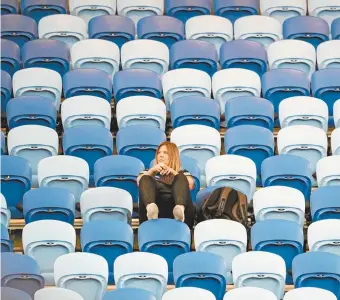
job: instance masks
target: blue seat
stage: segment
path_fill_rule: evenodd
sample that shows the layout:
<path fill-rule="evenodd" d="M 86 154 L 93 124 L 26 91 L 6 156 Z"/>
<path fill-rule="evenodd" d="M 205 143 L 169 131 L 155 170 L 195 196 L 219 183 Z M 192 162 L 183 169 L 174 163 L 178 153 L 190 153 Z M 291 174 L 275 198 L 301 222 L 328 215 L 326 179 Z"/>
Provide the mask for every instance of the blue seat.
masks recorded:
<path fill-rule="evenodd" d="M 2 0 L 0 5 L 1 11 L 1 15 L 13 14 L 17 14 L 18 12 L 18 1 L 16 0 Z"/>
<path fill-rule="evenodd" d="M 17 156 L 1 155 L 1 193 L 4 195 L 7 202 L 8 209 L 11 211 L 11 218 L 17 219 L 23 217 L 22 210 L 22 202 L 23 196 L 25 192 L 31 189 L 32 171 L 30 163 L 25 159 L 21 157 Z"/>
<path fill-rule="evenodd" d="M 310 43 L 316 48 L 321 43 L 329 40 L 330 31 L 328 23 L 323 19 L 318 17 L 308 16 L 299 16 L 287 19 L 283 24 L 283 39 L 295 39 L 305 41 Z"/>
<path fill-rule="evenodd" d="M 190 191 L 191 197 L 193 202 L 195 202 L 197 193 L 200 191 L 200 178 L 201 174 L 198 161 L 195 159 L 191 157 L 184 155 L 180 156 L 183 169 L 189 171 L 194 181 L 194 189 Z"/>
<path fill-rule="evenodd" d="M 218 130 L 220 129 L 220 109 L 217 101 L 213 101 L 212 99 L 201 96 L 187 96 L 183 98 L 178 98 L 173 101 L 171 105 L 171 115 L 172 127 L 174 128 L 186 125 L 196 124 L 199 125 L 204 125 L 212 127 Z"/>
<path fill-rule="evenodd" d="M 340 204 L 338 196 L 340 192 L 340 186 L 324 186 L 312 191 L 310 201 L 311 215 L 313 222 L 321 220 L 330 219 L 340 219 Z"/>
<path fill-rule="evenodd" d="M 1 70 L 1 114 L 3 115 L 5 114 L 7 105 L 11 97 L 12 93 L 12 80 L 10 75 L 5 71 Z"/>
<path fill-rule="evenodd" d="M 56 40 L 41 39 L 41 40 L 30 41 L 23 46 L 22 51 L 22 60 L 24 68 L 36 67 L 45 68 L 53 70 L 57 72 L 62 76 L 69 71 L 70 65 L 70 51 L 68 46 L 63 42 Z"/>
<path fill-rule="evenodd" d="M 14 73 L 20 69 L 21 60 L 20 53 L 20 49 L 18 45 L 14 42 L 10 40 L 2 38 L 1 39 L 1 71 L 5 71 L 10 74 L 11 78 L 12 77 Z"/>
<path fill-rule="evenodd" d="M 217 71 L 218 65 L 218 56 L 216 48 L 214 45 L 208 42 L 197 40 L 186 40 L 177 42 L 171 47 L 170 52 L 170 63 L 171 69 L 175 69 L 188 68 L 197 69 L 203 71 L 207 73 L 211 76 Z"/>
<path fill-rule="evenodd" d="M 264 160 L 261 167 L 261 173 L 262 183 L 264 187 L 271 186 L 286 186 L 298 189 L 303 193 L 306 200 L 310 200 L 311 187 L 312 183 L 312 171 L 310 163 L 304 158 L 292 155 L 283 154 L 271 157 Z"/>
<path fill-rule="evenodd" d="M 75 199 L 73 195 L 69 190 L 62 188 L 56 188 L 52 187 L 48 188 L 40 187 L 41 188 L 31 190 L 26 193 L 23 198 L 23 211 L 26 225 L 27 223 L 43 220 L 56 220 L 66 222 L 73 225 L 74 221 L 75 209 Z"/>
<path fill-rule="evenodd" d="M 49 98 L 41 96 L 22 96 L 11 99 L 8 103 L 6 113 L 7 117 L 8 127 L 10 129 L 20 126 L 27 125 L 39 125 L 49 127 L 55 129 L 56 127 L 57 111 L 53 101 Z"/>
<path fill-rule="evenodd" d="M 82 251 L 99 255 L 105 258 L 109 267 L 109 275 L 108 284 L 114 284 L 114 280 L 113 276 L 114 272 L 113 268 L 115 259 L 119 256 L 133 251 L 133 231 L 131 226 L 124 222 L 113 220 L 96 220 L 84 224 L 81 230 L 80 237 Z"/>
<path fill-rule="evenodd" d="M 111 101 L 112 93 L 112 81 L 110 78 L 109 74 L 104 71 L 96 69 L 77 69 L 66 73 L 63 78 L 63 89 L 65 98 L 82 95 L 87 95 L 99 97 L 105 99 L 109 102 Z"/>
<path fill-rule="evenodd" d="M 16 43 L 21 48 L 27 41 L 34 40 L 38 38 L 38 28 L 37 24 L 34 19 L 26 16 L 20 15 L 11 14 L 9 15 L 5 15 L 1 17 L 1 38 L 10 40 Z"/>
<path fill-rule="evenodd" d="M 184 253 L 190 252 L 191 238 L 190 229 L 185 223 L 170 219 L 158 219 L 156 220 L 150 220 L 143 223 L 139 226 L 138 233 L 138 240 L 139 250 L 143 252 L 148 252 L 162 256 L 168 262 L 168 284 L 174 284 L 173 271 L 173 265 L 175 258 Z"/>
<path fill-rule="evenodd" d="M 174 261 L 174 277 L 176 288 L 185 287 L 194 287 L 207 290 L 213 293 L 217 300 L 222 300 L 226 291 L 227 277 L 226 279 L 227 267 L 227 262 L 220 256 L 216 254 L 207 252 L 191 252 L 178 256 Z"/>
<path fill-rule="evenodd" d="M 117 289 L 113 291 L 109 292 L 105 294 L 103 300 L 130 300 L 134 299 L 143 300 L 156 300 L 156 297 L 150 292 L 146 290 L 138 288 L 124 288 L 120 289 Z"/>
<path fill-rule="evenodd" d="M 68 10 L 67 9 L 68 1 L 66 0 L 44 0 L 43 2 L 40 0 L 21 0 L 21 12 L 22 14 L 32 18 L 33 19 L 38 23 L 42 18 L 50 15 L 59 14 L 67 14 Z"/>
<path fill-rule="evenodd" d="M 187 20 L 193 17 L 203 15 L 210 15 L 211 11 L 211 0 L 165 0 L 165 14 L 179 19 L 185 24 Z"/>
<path fill-rule="evenodd" d="M 166 136 L 164 132 L 160 129 L 155 127 L 149 126 L 132 125 L 130 126 L 121 128 L 117 133 L 116 140 L 116 145 L 118 154 L 122 155 L 126 155 L 130 156 L 135 157 L 141 160 L 145 166 L 149 166 L 152 160 L 154 159 L 158 145 L 162 142 L 166 140 Z"/>
<path fill-rule="evenodd" d="M 20 290 L 14 288 L 6 287 L 1 287 L 1 297 L 2 299 L 19 300 L 32 300 L 32 298 L 26 293 Z"/>
<path fill-rule="evenodd" d="M 138 22 L 137 27 L 137 33 L 139 39 L 149 39 L 157 41 L 162 42 L 167 45 L 170 49 L 175 42 L 180 41 L 185 39 L 185 27 L 183 22 L 173 17 L 165 16 L 151 16 L 143 18 Z"/>
<path fill-rule="evenodd" d="M 1 146 L 0 144 L 1 148 L 1 155 L 3 155 L 6 151 L 6 145 L 5 136 L 3 132 L 1 130 Z"/>
<path fill-rule="evenodd" d="M 33 298 L 36 291 L 44 287 L 44 278 L 40 273 L 40 269 L 36 261 L 32 258 L 28 256 L 16 253 L 6 252 L 8 253 L 1 253 L 1 287 L 14 287 L 27 293 Z"/>
<path fill-rule="evenodd" d="M 293 274 L 294 284 L 295 288 L 310 287 L 314 287 L 324 289 L 329 291 L 335 294 L 338 300 L 340 297 L 340 258 L 338 255 L 326 252 L 317 251 L 315 252 L 308 252 L 297 256 L 293 261 Z"/>
<path fill-rule="evenodd" d="M 332 23 L 331 28 L 332 39 L 335 40 L 340 39 L 340 18 L 335 19 Z"/>
<path fill-rule="evenodd" d="M 113 79 L 113 83 L 114 97 L 116 104 L 122 99 L 127 97 L 136 96 L 148 96 L 157 98 L 161 100 L 162 94 L 162 84 L 160 75 L 155 72 L 149 70 L 141 69 L 127 69 L 116 73 Z"/>
<path fill-rule="evenodd" d="M 11 240 L 10 239 L 7 227 L 5 225 L 1 224 L 1 253 L 8 252 L 13 252 L 13 244 Z"/>
<path fill-rule="evenodd" d="M 282 257 L 285 261 L 287 274 L 286 279 L 287 284 L 293 284 L 291 268 L 292 270 L 292 261 L 296 255 L 303 253 L 304 239 L 303 230 L 300 225 L 295 222 L 284 220 L 271 220 L 265 220 L 260 222 L 256 222 L 251 229 L 251 240 L 253 251 L 262 251 L 274 253 Z"/>
<path fill-rule="evenodd" d="M 233 23 L 239 18 L 247 16 L 255 15 L 259 14 L 259 1 L 257 0 L 215 0 L 214 3 L 214 11 L 216 15 L 224 17 L 228 19 Z"/>

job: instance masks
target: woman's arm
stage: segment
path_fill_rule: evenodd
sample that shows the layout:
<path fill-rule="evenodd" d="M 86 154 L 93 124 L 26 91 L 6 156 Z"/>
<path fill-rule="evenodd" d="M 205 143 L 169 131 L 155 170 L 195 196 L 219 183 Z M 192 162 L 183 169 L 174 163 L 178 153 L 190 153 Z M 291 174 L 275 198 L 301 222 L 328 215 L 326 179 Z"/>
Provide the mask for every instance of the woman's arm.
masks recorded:
<path fill-rule="evenodd" d="M 156 165 L 147 171 L 144 172 L 137 177 L 137 184 L 139 187 L 139 182 L 141 178 L 145 175 L 154 176 L 160 171 L 162 170 L 162 166 L 159 164 Z"/>
<path fill-rule="evenodd" d="M 189 189 L 192 190 L 194 189 L 195 185 L 195 183 L 193 177 L 190 175 L 185 177 L 187 178 L 189 185 Z"/>

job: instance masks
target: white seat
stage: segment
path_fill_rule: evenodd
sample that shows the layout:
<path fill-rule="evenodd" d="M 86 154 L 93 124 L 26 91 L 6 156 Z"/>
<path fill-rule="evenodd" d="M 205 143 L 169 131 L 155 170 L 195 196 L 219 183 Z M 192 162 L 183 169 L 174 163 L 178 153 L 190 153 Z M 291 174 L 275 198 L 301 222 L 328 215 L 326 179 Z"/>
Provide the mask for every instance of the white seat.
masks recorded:
<path fill-rule="evenodd" d="M 286 293 L 283 299 L 284 300 L 302 300 L 306 299 L 311 300 L 335 300 L 337 299 L 335 295 L 331 292 L 327 290 L 319 288 L 309 287 L 304 287 L 300 288 L 296 288 L 291 290 Z"/>
<path fill-rule="evenodd" d="M 117 103 L 116 108 L 117 123 L 119 128 L 126 127 L 132 125 L 144 125 L 156 127 L 165 130 L 166 120 L 166 107 L 164 102 L 156 98 L 148 96 L 133 96 L 125 98 Z"/>
<path fill-rule="evenodd" d="M 54 266 L 54 275 L 57 288 L 58 287 L 67 289 L 76 292 L 82 296 L 84 300 L 101 300 L 106 291 L 108 278 L 108 265 L 105 259 L 98 255 L 90 253 L 82 253 L 78 252 L 76 253 L 72 253 L 58 257 Z"/>
<path fill-rule="evenodd" d="M 292 221 L 297 223 L 301 226 L 303 226 L 305 217 L 305 199 L 303 193 L 298 190 L 294 188 L 283 186 L 268 186 L 270 187 L 265 187 L 256 191 L 253 197 L 253 205 L 255 218 L 257 222 L 269 219 L 282 219 Z"/>
<path fill-rule="evenodd" d="M 39 220 L 25 225 L 23 229 L 22 236 L 23 249 L 25 254 L 35 259 L 40 267 L 41 273 L 45 280 L 45 285 L 54 285 L 54 264 L 56 259 L 62 255 L 74 252 L 76 243 L 76 233 L 74 227 L 68 223 L 55 220 Z"/>
<path fill-rule="evenodd" d="M 238 288 L 231 290 L 225 294 L 223 300 L 247 300 L 251 299 L 268 300 L 277 300 L 277 298 L 274 293 L 265 289 L 261 288 L 253 287 L 240 287 L 242 288 Z"/>
<path fill-rule="evenodd" d="M 59 73 L 53 70 L 48 69 L 44 68 L 28 68 L 17 71 L 13 76 L 13 93 L 14 97 L 25 96 L 43 96 L 51 99 L 55 104 L 57 109 L 59 109 L 62 91 L 62 79 Z"/>
<path fill-rule="evenodd" d="M 146 40 L 136 40 L 130 41 L 124 44 L 121 49 L 121 59 L 122 69 L 145 69 L 153 71 L 161 75 L 168 71 L 169 63 L 169 50 L 167 46 L 163 43 L 157 41 L 144 39 Z"/>
<path fill-rule="evenodd" d="M 117 188 L 111 187 L 96 187 L 88 190 L 82 193 L 80 201 L 82 219 L 84 224 L 85 223 L 96 220 L 107 219 L 119 220 L 125 222 L 130 222 L 133 208 L 133 203 L 132 198 L 130 193 L 125 190 Z"/>
<path fill-rule="evenodd" d="M 187 300 L 191 299 L 200 300 L 216 300 L 215 296 L 209 291 L 204 289 L 193 287 L 182 287 L 180 288 L 176 288 L 165 293 L 162 299 L 163 300 Z"/>
<path fill-rule="evenodd" d="M 116 44 L 109 41 L 98 39 L 89 39 L 87 40 L 79 41 L 72 46 L 71 51 L 71 61 L 73 69 L 83 68 L 87 68 L 98 69 L 106 72 L 113 78 L 114 74 L 119 71 L 120 59 L 120 52 L 119 48 Z"/>
<path fill-rule="evenodd" d="M 181 69 L 171 70 L 164 74 L 163 79 L 162 77 L 163 92 L 167 109 L 167 111 L 170 111 L 170 107 L 173 101 L 178 98 L 186 96 L 203 96 L 209 98 L 211 97 L 211 77 L 205 72 L 200 70 L 185 68 Z"/>
<path fill-rule="evenodd" d="M 316 169 L 318 184 L 319 187 L 325 186 L 340 185 L 340 156 L 338 155 L 334 155 L 332 156 L 324 157 L 324 158 L 320 160 L 317 164 Z"/>
<path fill-rule="evenodd" d="M 208 160 L 205 167 L 206 177 L 207 186 L 211 186 L 218 185 L 224 186 L 225 185 L 233 188 L 241 192 L 247 196 L 248 203 L 250 202 L 256 189 L 256 181 L 257 175 L 256 166 L 254 162 L 250 159 L 244 156 L 228 154 L 214 157 Z"/>
<path fill-rule="evenodd" d="M 5 197 L 1 192 L 0 194 L 1 205 L 0 208 L 0 214 L 1 218 L 0 220 L 2 225 L 3 225 L 7 228 L 8 228 L 10 221 L 11 217 L 11 213 L 9 209 L 7 207 L 7 203 Z"/>
<path fill-rule="evenodd" d="M 255 15 L 247 16 L 237 19 L 234 24 L 234 35 L 235 39 L 244 39 L 252 41 L 260 42 L 263 46 L 267 48 L 270 44 L 278 40 L 282 40 L 282 24 L 275 19 L 267 16 Z"/>
<path fill-rule="evenodd" d="M 316 127 L 321 129 L 327 132 L 328 128 L 328 107 L 326 103 L 322 100 L 316 98 L 305 96 L 295 96 L 297 97 L 292 97 L 282 100 L 279 105 L 279 115 L 281 128 L 283 128 L 295 125 L 307 125 Z"/>
<path fill-rule="evenodd" d="M 61 300 L 83 300 L 82 296 L 81 296 L 77 293 L 73 291 L 66 289 L 62 288 L 51 287 L 47 288 L 41 289 L 36 292 L 34 296 L 34 300 Z"/>
<path fill-rule="evenodd" d="M 328 23 L 330 27 L 332 23 L 335 19 L 340 17 L 340 4 L 338 0 L 322 0 L 324 1 L 316 0 L 308 0 L 308 11 L 310 16 L 320 17 L 328 22 Z"/>
<path fill-rule="evenodd" d="M 156 297 L 156 299 L 160 299 L 167 289 L 168 271 L 168 266 L 166 260 L 162 257 L 155 254 L 144 252 L 134 252 L 119 256 L 114 263 L 114 277 L 117 288 L 123 288 L 128 287 L 141 288 L 152 292 Z"/>
<path fill-rule="evenodd" d="M 57 14 L 53 15 L 47 16 L 41 19 L 38 25 L 39 39 L 49 39 L 58 40 L 64 42 L 71 48 L 73 44 L 77 42 L 88 38 L 87 30 L 87 26 L 85 22 L 82 18 L 75 16 L 64 14 Z"/>
<path fill-rule="evenodd" d="M 71 97 L 63 101 L 61 108 L 61 117 L 64 129 L 64 130 L 71 127 L 82 125 L 89 125 L 105 127 L 105 128 L 110 129 L 111 121 L 111 107 L 110 103 L 106 100 L 102 98 L 93 96 L 81 95 L 83 96 L 77 96 Z"/>
<path fill-rule="evenodd" d="M 232 270 L 235 287 L 239 288 L 243 286 L 264 288 L 274 293 L 278 299 L 282 299 L 284 294 L 286 271 L 285 262 L 281 256 L 272 253 L 260 251 L 253 251 L 249 252 L 243 253 L 235 257 L 232 263 Z"/>
<path fill-rule="evenodd" d="M 227 69 L 221 70 L 215 73 L 212 78 L 212 88 L 214 99 L 219 103 L 222 115 L 225 111 L 225 104 L 231 99 L 242 96 L 260 96 L 261 92 L 261 80 L 258 74 L 252 71 L 244 69 L 237 68 Z"/>
<path fill-rule="evenodd" d="M 340 128 L 337 128 L 332 132 L 331 137 L 331 144 L 332 154 L 335 155 L 340 155 Z"/>
<path fill-rule="evenodd" d="M 30 162 L 32 169 L 32 187 L 38 187 L 38 182 L 37 178 L 38 170 L 38 165 L 41 160 L 47 157 L 54 156 L 58 154 L 59 146 L 59 140 L 57 132 L 53 129 L 45 126 L 35 125 L 25 125 L 11 129 L 8 134 L 8 151 L 9 155 L 18 156 L 22 157 L 26 159 Z"/>
<path fill-rule="evenodd" d="M 331 41 L 327 41 L 320 44 L 317 49 L 317 58 L 318 68 L 319 70 L 327 68 L 340 68 L 340 40 L 333 40 Z"/>
<path fill-rule="evenodd" d="M 247 248 L 247 231 L 243 224 L 234 221 L 222 219 L 213 219 L 201 222 L 196 225 L 194 232 L 194 242 L 196 251 L 209 252 L 216 254 L 223 257 L 227 264 L 228 271 L 227 278 L 227 283 L 232 285 L 233 281 L 231 272 L 232 268 L 232 262 L 235 256 L 241 253 L 246 252 Z"/>
<path fill-rule="evenodd" d="M 269 46 L 267 50 L 268 56 L 268 63 L 270 69 L 294 69 L 299 70 L 304 72 L 308 75 L 309 79 L 315 71 L 316 65 L 316 53 L 315 49 L 313 45 L 307 42 L 303 41 L 290 39 L 291 40 L 285 40 L 277 41 L 273 43 Z"/>
<path fill-rule="evenodd" d="M 340 100 L 337 100 L 334 104 L 333 108 L 334 122 L 336 128 L 340 127 Z"/>
<path fill-rule="evenodd" d="M 220 154 L 221 148 L 221 140 L 219 131 L 211 127 L 206 126 L 202 125 L 186 125 L 174 129 L 171 133 L 171 142 L 175 143 L 178 147 L 181 155 L 185 155 L 193 158 L 198 161 L 201 173 L 201 187 L 205 185 L 205 167 L 207 160 Z"/>

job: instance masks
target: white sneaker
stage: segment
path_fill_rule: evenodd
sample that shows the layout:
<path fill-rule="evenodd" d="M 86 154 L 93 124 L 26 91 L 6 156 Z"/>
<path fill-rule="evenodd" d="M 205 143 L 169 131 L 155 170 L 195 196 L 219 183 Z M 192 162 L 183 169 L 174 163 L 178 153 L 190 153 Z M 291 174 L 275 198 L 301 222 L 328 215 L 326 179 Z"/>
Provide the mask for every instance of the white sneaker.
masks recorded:
<path fill-rule="evenodd" d="M 179 221 L 184 222 L 185 218 L 185 214 L 184 213 L 185 207 L 182 205 L 176 205 L 173 210 L 173 214 L 175 219 Z"/>
<path fill-rule="evenodd" d="M 148 220 L 154 219 L 158 219 L 159 210 L 157 205 L 155 203 L 151 203 L 149 204 L 148 204 L 146 208 L 147 212 L 147 216 Z"/>

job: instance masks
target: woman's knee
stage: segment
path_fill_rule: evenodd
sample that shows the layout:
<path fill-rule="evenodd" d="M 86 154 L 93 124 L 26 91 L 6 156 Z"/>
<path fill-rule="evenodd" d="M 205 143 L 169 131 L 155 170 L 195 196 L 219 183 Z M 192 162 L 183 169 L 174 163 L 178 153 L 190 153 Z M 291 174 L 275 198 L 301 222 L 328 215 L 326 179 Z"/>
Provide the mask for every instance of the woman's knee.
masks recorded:
<path fill-rule="evenodd" d="M 148 175 L 144 175 L 140 178 L 139 182 L 139 186 L 144 185 L 142 184 L 147 184 L 154 181 L 154 178 L 152 176 Z"/>

